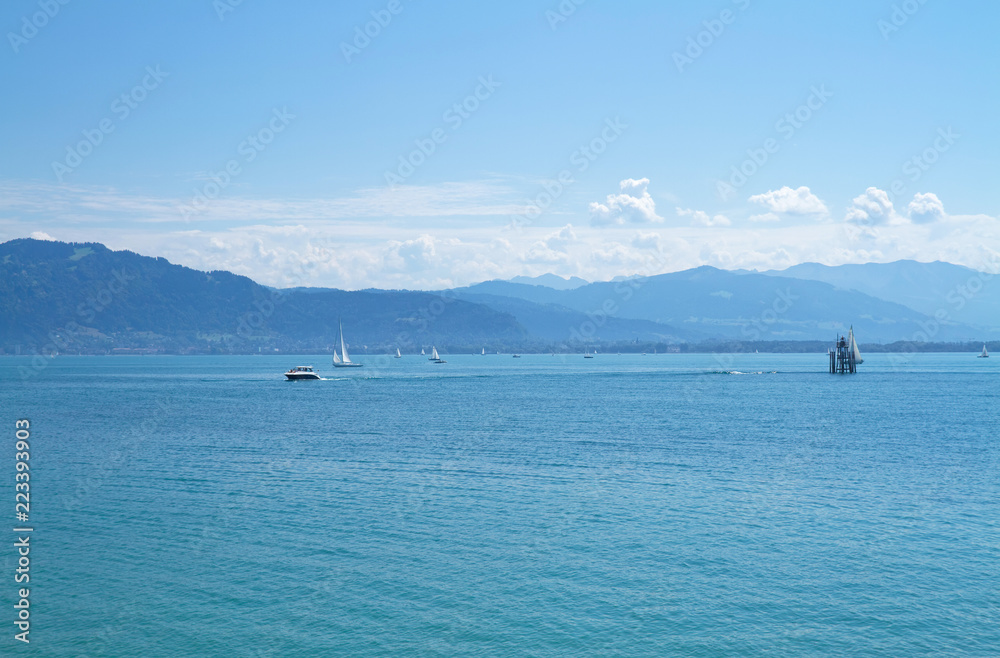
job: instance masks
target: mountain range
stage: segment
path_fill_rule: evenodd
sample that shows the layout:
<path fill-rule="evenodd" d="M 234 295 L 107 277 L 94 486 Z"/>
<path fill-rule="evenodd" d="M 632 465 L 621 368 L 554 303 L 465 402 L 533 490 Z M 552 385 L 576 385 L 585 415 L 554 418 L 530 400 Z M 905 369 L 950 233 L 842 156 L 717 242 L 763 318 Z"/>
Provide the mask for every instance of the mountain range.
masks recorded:
<path fill-rule="evenodd" d="M 768 275 L 824 282 L 845 290 L 853 290 L 884 299 L 890 299 L 931 317 L 944 315 L 952 321 L 996 330 L 1000 328 L 1000 296 L 993 281 L 995 275 L 939 261 L 928 263 L 904 260 L 886 265 L 872 263 L 831 267 L 815 263 L 806 263 L 794 266 L 782 271 L 767 271 Z"/>
<path fill-rule="evenodd" d="M 656 276 L 591 283 L 549 275 L 488 282 L 438 292 L 373 290 L 351 291 L 322 288 L 273 289 L 226 271 L 203 272 L 127 251 L 113 251 L 100 244 L 19 239 L 0 244 L 0 348 L 4 353 L 49 351 L 95 353 L 127 349 L 185 352 L 327 351 L 337 338 L 338 320 L 342 318 L 353 353 L 420 350 L 435 345 L 444 351 L 580 349 L 593 346 L 643 349 L 719 341 L 755 342 L 831 341 L 852 324 L 862 343 L 902 341 L 931 342 L 987 340 L 1000 337 L 1000 297 L 990 275 L 947 263 L 903 262 L 832 267 L 808 263 L 784 270 L 759 273 L 703 267 Z"/>

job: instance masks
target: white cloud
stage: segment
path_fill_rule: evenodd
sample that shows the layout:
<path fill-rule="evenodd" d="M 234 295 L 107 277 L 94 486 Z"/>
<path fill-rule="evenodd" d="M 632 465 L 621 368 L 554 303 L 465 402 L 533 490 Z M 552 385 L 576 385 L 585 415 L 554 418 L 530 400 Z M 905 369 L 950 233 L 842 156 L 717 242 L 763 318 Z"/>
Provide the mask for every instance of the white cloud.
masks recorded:
<path fill-rule="evenodd" d="M 398 272 L 416 273 L 424 271 L 432 267 L 436 258 L 435 240 L 432 236 L 424 234 L 415 239 L 401 242 L 389 242 L 389 251 L 385 260 L 385 265 Z"/>
<path fill-rule="evenodd" d="M 556 233 L 548 237 L 545 242 L 548 247 L 554 250 L 565 251 L 569 245 L 577 240 L 576 235 L 571 224 L 567 224 Z"/>
<path fill-rule="evenodd" d="M 660 250 L 661 246 L 660 239 L 660 235 L 656 233 L 640 233 L 631 240 L 632 246 L 639 249 L 656 250 Z"/>
<path fill-rule="evenodd" d="M 905 219 L 897 214 L 886 191 L 874 187 L 868 187 L 865 193 L 853 199 L 852 206 L 848 209 L 845 221 L 865 225 L 893 225 L 905 223 Z"/>
<path fill-rule="evenodd" d="M 692 225 L 696 226 L 709 227 L 730 226 L 731 222 L 726 216 L 719 214 L 710 217 L 706 212 L 697 210 L 685 209 L 679 207 L 675 210 L 679 217 L 692 217 Z"/>
<path fill-rule="evenodd" d="M 547 236 L 531 245 L 524 257 L 525 262 L 534 263 L 559 264 L 568 262 L 568 256 L 567 249 L 578 240 L 571 224 L 567 224 L 558 231 Z"/>
<path fill-rule="evenodd" d="M 911 220 L 916 223 L 925 224 L 944 219 L 946 215 L 943 204 L 935 194 L 931 193 L 917 193 L 908 206 L 908 210 Z"/>
<path fill-rule="evenodd" d="M 785 186 L 778 190 L 774 190 L 761 194 L 749 197 L 750 202 L 761 204 L 774 213 L 783 213 L 795 215 L 827 215 L 828 210 L 824 203 L 805 186 L 795 189 Z"/>
<path fill-rule="evenodd" d="M 656 214 L 655 203 L 647 189 L 649 182 L 648 178 L 640 179 L 625 179 L 620 182 L 621 193 L 607 196 L 605 203 L 594 202 L 590 203 L 589 208 L 592 225 L 601 225 L 633 223 L 650 223 L 664 221 Z"/>
<path fill-rule="evenodd" d="M 0 180 L 0 213 L 36 214 L 45 217 L 47 221 L 98 222 L 122 221 L 126 222 L 196 224 L 211 222 L 307 222 L 340 219 L 380 217 L 389 218 L 431 218 L 473 216 L 505 216 L 526 212 L 525 204 L 515 202 L 516 191 L 506 183 L 495 180 L 448 182 L 425 186 L 405 185 L 394 188 L 366 188 L 340 197 L 297 199 L 277 199 L 224 196 L 195 205 L 190 197 L 175 199 L 126 194 L 112 187 L 58 185 L 43 183 L 18 183 Z"/>
<path fill-rule="evenodd" d="M 945 215 L 940 199 L 929 193 L 916 195 L 898 218 L 887 195 L 873 187 L 850 206 L 855 215 L 877 217 L 880 224 L 785 222 L 786 214 L 767 212 L 731 227 L 727 216 L 680 208 L 677 214 L 688 219 L 667 224 L 590 227 L 553 221 L 554 211 L 517 231 L 503 230 L 509 215 L 487 216 L 488 208 L 520 207 L 521 192 L 503 194 L 490 185 L 446 186 L 399 190 L 413 206 L 413 217 L 394 214 L 405 209 L 395 204 L 380 216 L 364 192 L 349 195 L 360 203 L 339 208 L 349 216 L 326 216 L 312 210 L 327 206 L 324 200 L 291 200 L 254 212 L 252 200 L 238 199 L 210 221 L 187 224 L 147 221 L 174 212 L 177 200 L 126 195 L 115 190 L 51 188 L 29 183 L 19 186 L 0 181 L 0 241 L 29 235 L 71 241 L 95 241 L 203 270 L 226 269 L 272 286 L 325 286 L 349 289 L 380 288 L 435 289 L 524 274 L 535 275 L 548 272 L 598 281 L 631 274 L 650 275 L 708 264 L 728 268 L 778 269 L 809 260 L 830 265 L 909 258 L 923 261 L 944 260 L 977 268 L 986 268 L 984 253 L 1000 253 L 1000 219 L 984 215 Z M 638 199 L 648 183 L 640 180 L 625 183 L 623 193 Z M 462 217 L 456 211 L 476 207 L 484 214 Z M 239 207 L 249 209 L 242 221 L 228 214 Z M 919 224 L 922 218 L 942 216 L 947 220 Z M 435 208 L 443 211 L 439 216 L 423 215 Z"/>

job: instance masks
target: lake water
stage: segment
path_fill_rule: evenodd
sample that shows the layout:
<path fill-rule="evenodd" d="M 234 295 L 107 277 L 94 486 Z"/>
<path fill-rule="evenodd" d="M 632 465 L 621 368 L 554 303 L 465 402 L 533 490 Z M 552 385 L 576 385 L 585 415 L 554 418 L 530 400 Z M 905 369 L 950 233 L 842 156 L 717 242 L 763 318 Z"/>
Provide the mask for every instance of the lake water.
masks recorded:
<path fill-rule="evenodd" d="M 828 375 L 826 355 L 599 355 L 594 359 L 544 355 L 447 355 L 443 366 L 416 355 L 394 360 L 361 356 L 365 369 L 333 370 L 328 357 L 59 357 L 26 379 L 18 371 L 28 358 L 0 357 L 0 399 L 8 445 L 0 464 L 0 492 L 10 508 L 4 561 L 2 656 L 881 656 L 1000 655 L 1000 448 L 996 410 L 999 361 L 969 354 L 869 355 L 858 376 Z M 14 641 L 14 420 L 31 420 L 31 646 Z M 285 382 L 282 372 L 302 363 L 317 366 L 325 381 Z"/>

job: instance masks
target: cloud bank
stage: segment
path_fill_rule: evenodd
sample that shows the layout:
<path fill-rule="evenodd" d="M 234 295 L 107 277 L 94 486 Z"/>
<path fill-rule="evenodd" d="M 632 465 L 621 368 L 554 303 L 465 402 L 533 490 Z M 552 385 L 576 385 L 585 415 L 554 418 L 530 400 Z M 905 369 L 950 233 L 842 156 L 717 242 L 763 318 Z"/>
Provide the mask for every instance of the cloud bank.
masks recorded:
<path fill-rule="evenodd" d="M 625 179 L 620 182 L 620 193 L 608 195 L 604 203 L 594 202 L 590 203 L 589 208 L 592 225 L 620 225 L 629 223 L 636 224 L 663 222 L 663 218 L 656 214 L 655 203 L 647 189 L 650 181 L 647 177 L 640 179 Z"/>

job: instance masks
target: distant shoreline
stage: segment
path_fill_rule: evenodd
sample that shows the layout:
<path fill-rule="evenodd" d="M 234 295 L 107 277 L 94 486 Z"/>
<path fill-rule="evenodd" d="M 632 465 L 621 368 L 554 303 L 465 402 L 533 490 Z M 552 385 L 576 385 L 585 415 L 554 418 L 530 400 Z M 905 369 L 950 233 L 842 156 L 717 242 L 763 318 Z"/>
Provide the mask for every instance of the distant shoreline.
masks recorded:
<path fill-rule="evenodd" d="M 503 346 L 487 351 L 486 356 L 518 354 L 579 354 L 595 351 L 599 354 L 645 354 L 649 356 L 691 354 L 824 354 L 833 344 L 829 341 L 771 341 L 765 342 L 711 341 L 694 344 L 669 345 L 613 344 L 530 346 Z M 117 348 L 114 352 L 96 351 L 59 352 L 58 356 L 299 356 L 332 355 L 332 349 L 317 346 L 290 350 L 266 351 L 161 350 L 154 348 Z M 883 353 L 909 354 L 914 353 L 979 353 L 983 344 L 982 340 L 957 343 L 925 343 L 898 341 L 885 344 L 860 344 L 861 352 L 870 354 Z M 438 345 L 440 354 L 481 356 L 481 347 Z M 363 358 L 395 355 L 395 347 L 380 346 L 352 356 Z M 25 352 L 21 354 L 0 353 L 0 357 L 24 357 L 39 356 L 38 352 Z M 989 350 L 1000 352 L 1000 341 L 985 341 Z M 415 352 L 404 352 L 403 356 L 421 356 Z M 41 355 L 48 359 L 52 355 Z"/>

